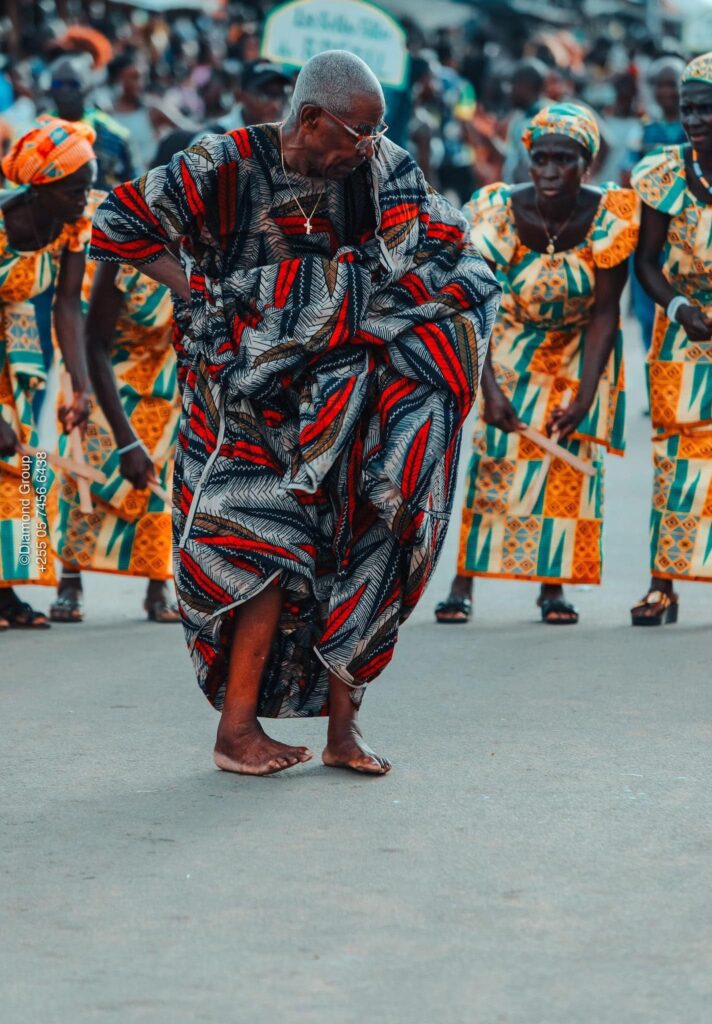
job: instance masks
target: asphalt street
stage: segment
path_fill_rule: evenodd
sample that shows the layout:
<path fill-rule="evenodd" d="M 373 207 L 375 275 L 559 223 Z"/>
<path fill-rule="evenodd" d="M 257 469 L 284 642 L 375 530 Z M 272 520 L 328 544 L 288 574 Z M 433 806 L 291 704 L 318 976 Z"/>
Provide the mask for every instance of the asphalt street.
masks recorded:
<path fill-rule="evenodd" d="M 0 914 L 0 1019 L 8 1024 L 243 1024 L 352 1024 L 365 1020 L 406 1024 L 708 1024 L 712 1005 L 712 824 L 710 754 L 712 586 L 681 586 L 681 623 L 661 629 L 631 629 L 627 610 L 646 588 L 650 423 L 643 415 L 642 371 L 635 328 L 629 328 L 629 457 L 609 460 L 604 586 L 573 591 L 581 625 L 556 631 L 537 621 L 534 585 L 492 580 L 477 586 L 476 620 L 466 627 L 437 626 L 431 611 L 448 586 L 458 542 L 456 520 L 435 581 L 402 635 L 393 664 L 368 693 L 363 714 L 366 735 L 396 766 L 386 779 L 367 779 L 312 763 L 266 780 L 230 776 L 214 771 L 210 757 L 217 718 L 197 689 L 179 627 L 149 625 L 142 616 L 142 583 L 98 575 L 86 580 L 87 622 L 32 636 L 15 632 L 0 637 Z M 274 722 L 274 735 L 322 750 L 324 721 Z M 48 607 L 50 592 L 34 592 L 38 607 Z"/>

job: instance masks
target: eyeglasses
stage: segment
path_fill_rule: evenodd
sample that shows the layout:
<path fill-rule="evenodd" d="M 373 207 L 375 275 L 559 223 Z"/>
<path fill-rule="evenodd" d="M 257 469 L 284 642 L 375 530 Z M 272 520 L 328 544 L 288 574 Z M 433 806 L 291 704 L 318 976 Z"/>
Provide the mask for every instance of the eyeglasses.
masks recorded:
<path fill-rule="evenodd" d="M 382 121 L 373 129 L 369 131 L 360 131 L 351 127 L 330 111 L 322 107 L 322 111 L 344 128 L 349 134 L 356 138 L 355 149 L 360 154 L 364 154 L 368 153 L 369 148 L 388 131 L 388 125 Z"/>

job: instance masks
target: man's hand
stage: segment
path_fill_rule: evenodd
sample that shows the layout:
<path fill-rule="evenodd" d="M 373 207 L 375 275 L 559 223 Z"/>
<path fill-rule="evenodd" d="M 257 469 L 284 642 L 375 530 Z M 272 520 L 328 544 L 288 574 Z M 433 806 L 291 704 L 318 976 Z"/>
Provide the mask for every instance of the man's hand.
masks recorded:
<path fill-rule="evenodd" d="M 712 319 L 705 315 L 705 313 L 697 307 L 692 304 L 681 306 L 677 313 L 677 320 L 683 328 L 688 338 L 693 341 L 706 341 L 712 339 Z"/>
<path fill-rule="evenodd" d="M 558 440 L 564 440 L 574 432 L 588 411 L 589 404 L 576 398 L 566 407 L 557 407 L 551 413 L 547 425 L 547 430 L 550 435 L 557 435 Z"/>
<path fill-rule="evenodd" d="M 138 447 L 120 455 L 120 474 L 137 489 L 142 490 L 146 488 L 149 479 L 155 479 L 155 469 L 152 461 L 143 448 Z"/>
<path fill-rule="evenodd" d="M 493 383 L 484 389 L 484 403 L 483 418 L 487 424 L 496 427 L 506 433 L 516 432 L 524 425 L 520 420 L 512 404 L 498 385 Z"/>
<path fill-rule="evenodd" d="M 89 396 L 85 391 L 74 391 L 71 404 L 67 405 L 63 404 L 59 410 L 59 416 L 63 429 L 64 433 L 68 433 L 76 427 L 81 427 L 83 434 L 91 408 Z"/>
<path fill-rule="evenodd" d="M 0 417 L 0 456 L 11 456 L 16 452 L 19 441 L 13 429 Z"/>

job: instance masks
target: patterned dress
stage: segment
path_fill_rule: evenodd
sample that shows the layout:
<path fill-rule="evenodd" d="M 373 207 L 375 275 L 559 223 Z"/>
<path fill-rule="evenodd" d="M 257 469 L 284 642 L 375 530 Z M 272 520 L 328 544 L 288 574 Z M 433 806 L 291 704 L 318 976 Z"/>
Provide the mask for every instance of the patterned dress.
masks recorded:
<path fill-rule="evenodd" d="M 37 390 L 45 386 L 46 374 L 34 306 L 31 300 L 43 294 L 55 283 L 64 251 L 83 252 L 89 241 L 91 226 L 87 217 L 64 227 L 57 239 L 38 251 L 22 252 L 13 249 L 8 243 L 2 210 L 0 208 L 0 413 L 12 427 L 22 443 L 37 447 L 37 434 L 32 412 L 32 399 Z M 45 585 L 56 583 L 49 545 L 47 520 L 55 497 L 51 484 L 53 474 L 44 472 L 44 467 L 16 456 L 0 458 L 0 585 L 35 583 Z"/>
<path fill-rule="evenodd" d="M 712 341 L 689 341 L 681 325 L 670 322 L 658 306 L 648 364 L 653 434 L 654 482 L 650 525 L 651 573 L 662 578 L 712 581 Z M 671 217 L 663 253 L 663 273 L 678 293 L 709 313 L 712 306 L 712 206 L 698 200 L 687 187 L 683 146 L 670 146 L 643 159 L 634 170 L 632 184 L 645 204 Z"/>
<path fill-rule="evenodd" d="M 624 371 L 620 328 L 590 411 L 564 446 L 594 467 L 596 473 L 589 478 L 555 457 L 546 468 L 544 452 L 534 443 L 517 433 L 508 434 L 478 419 L 467 477 L 457 569 L 460 575 L 500 577 L 554 583 L 600 583 L 603 500 L 603 449 L 622 455 L 624 446 Z M 494 263 L 504 293 L 492 337 L 491 350 L 495 378 L 523 421 L 543 433 L 552 409 L 576 396 L 581 376 L 587 324 L 595 299 L 595 270 L 617 265 L 628 257 L 637 243 L 638 206 L 634 192 L 607 185 L 586 237 L 576 247 L 551 257 L 527 248 L 518 238 L 509 185 L 495 184 L 477 192 L 467 210 L 472 223 L 471 239 L 486 258 Z"/>
<path fill-rule="evenodd" d="M 149 490 L 139 491 L 121 476 L 114 437 L 99 404 L 94 397 L 83 445 L 86 461 L 105 475 L 106 482 L 90 484 L 94 511 L 91 515 L 81 513 L 75 478 L 63 475 L 57 515 L 50 524 L 53 549 L 64 566 L 73 570 L 91 570 L 164 580 L 172 577 L 171 508 Z M 173 317 L 169 290 L 127 265 L 120 265 L 114 282 L 123 295 L 123 304 L 116 324 L 111 359 L 124 411 L 155 465 L 160 486 L 171 491 L 172 467 L 180 409 L 177 388 L 176 360 L 171 341 Z M 83 305 L 87 308 L 96 264 L 89 260 L 83 286 Z"/>
<path fill-rule="evenodd" d="M 191 308 L 176 300 L 177 350 L 183 401 L 174 478 L 174 560 L 177 596 L 199 685 L 217 708 L 223 704 L 235 609 L 278 578 L 285 595 L 282 617 L 263 677 L 258 712 L 269 717 L 328 714 L 328 672 L 333 671 L 352 688 L 354 702 L 391 659 L 399 630 L 427 585 L 440 552 L 451 507 L 461 427 L 474 399 L 499 294 L 495 278 L 467 240 L 467 221 L 429 188 L 408 153 L 384 139 L 376 156 L 343 182 L 314 182 L 282 170 L 278 128 L 267 124 L 207 138 L 140 180 L 119 187 L 97 212 L 92 247 L 94 258 L 145 261 L 161 254 L 167 241 L 178 242 L 192 288 Z M 315 208 L 311 235 L 293 195 L 309 214 Z"/>

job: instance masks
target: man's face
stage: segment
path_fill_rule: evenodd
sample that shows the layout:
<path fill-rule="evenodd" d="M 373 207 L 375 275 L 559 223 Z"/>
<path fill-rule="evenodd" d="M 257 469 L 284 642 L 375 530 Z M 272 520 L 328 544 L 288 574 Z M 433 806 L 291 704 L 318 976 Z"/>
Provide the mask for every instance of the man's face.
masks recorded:
<path fill-rule="evenodd" d="M 50 87 L 50 94 L 57 111 L 58 117 L 70 121 L 77 121 L 82 118 L 85 108 L 85 87 L 80 74 L 69 62 L 64 62 L 53 69 Z"/>
<path fill-rule="evenodd" d="M 357 150 L 357 139 L 322 108 L 307 105 L 303 107 L 300 116 L 300 124 L 310 163 L 310 176 L 339 180 L 346 178 L 368 159 L 373 156 L 373 144 L 367 144 L 363 153 Z M 349 113 L 338 118 L 359 135 L 369 135 L 382 123 L 385 111 L 380 97 L 372 94 L 355 94 Z"/>
<path fill-rule="evenodd" d="M 262 84 L 253 86 L 249 91 L 242 91 L 240 97 L 243 107 L 244 120 L 248 126 L 252 125 L 270 123 L 282 120 L 285 115 L 288 96 L 287 83 L 282 79 L 273 79 Z"/>

